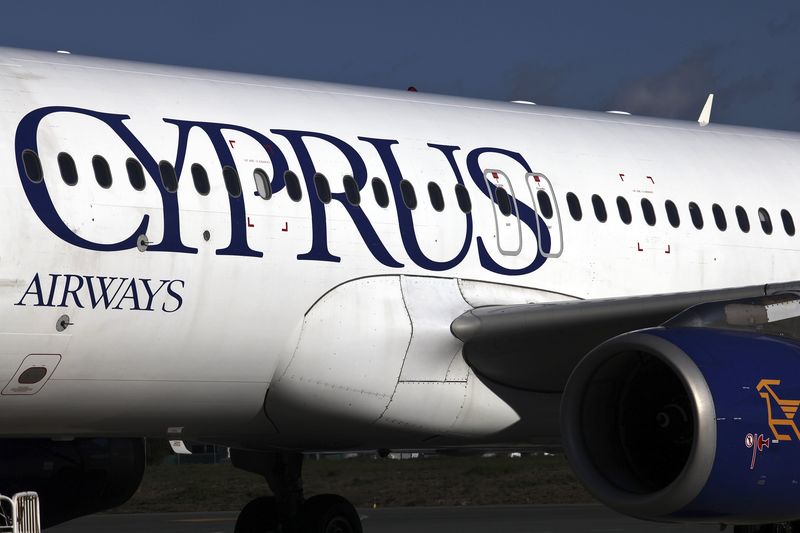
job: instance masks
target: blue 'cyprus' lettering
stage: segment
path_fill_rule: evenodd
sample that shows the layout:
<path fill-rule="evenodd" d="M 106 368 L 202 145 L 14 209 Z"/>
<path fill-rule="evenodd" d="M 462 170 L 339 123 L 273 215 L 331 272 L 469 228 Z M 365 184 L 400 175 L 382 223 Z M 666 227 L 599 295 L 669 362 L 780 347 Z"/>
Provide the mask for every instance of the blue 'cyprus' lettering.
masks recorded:
<path fill-rule="evenodd" d="M 183 297 L 181 292 L 185 287 L 185 281 L 177 279 L 169 280 L 157 280 L 146 278 L 134 278 L 110 276 L 85 276 L 73 274 L 50 274 L 44 277 L 36 273 L 22 296 L 15 306 L 49 307 L 65 308 L 69 307 L 114 310 L 149 311 L 160 311 L 173 314 L 183 306 Z"/>
<path fill-rule="evenodd" d="M 500 264 L 489 252 L 489 246 L 481 236 L 475 236 L 477 226 L 471 212 L 456 212 L 465 219 L 463 236 L 453 236 L 464 244 L 451 258 L 432 259 L 420 245 L 413 211 L 405 206 L 400 187 L 404 172 L 393 151 L 400 141 L 359 136 L 360 149 L 377 153 L 383 168 L 369 169 L 356 147 L 329 134 L 309 131 L 273 129 L 268 132 L 287 141 L 297 161 L 308 191 L 314 191 L 314 176 L 318 171 L 307 144 L 308 140 L 327 143 L 346 159 L 359 190 L 366 188 L 371 174 L 386 174 L 391 188 L 402 244 L 408 259 L 423 270 L 448 271 L 463 262 L 475 243 L 480 264 L 486 270 L 502 275 L 517 276 L 538 270 L 546 260 L 551 244 L 549 231 L 534 209 L 517 196 L 513 213 L 539 240 L 529 247 L 537 252 L 528 266 L 511 268 Z M 59 113 L 78 114 L 101 122 L 131 150 L 160 194 L 163 217 L 163 234 L 159 242 L 151 242 L 146 251 L 196 254 L 198 249 L 183 243 L 178 195 L 166 189 L 161 179 L 157 160 L 125 124 L 130 116 L 70 107 L 46 107 L 32 111 L 19 122 L 15 138 L 18 170 L 24 191 L 36 215 L 51 232 L 68 243 L 89 250 L 107 252 L 135 249 L 139 235 L 147 234 L 151 215 L 143 214 L 137 226 L 116 242 L 97 243 L 77 234 L 62 220 L 52 200 L 45 180 L 34 182 L 26 178 L 22 154 L 27 149 L 38 151 L 37 140 L 39 127 L 46 117 Z M 50 274 L 56 277 L 44 291 L 38 273 L 17 306 L 31 300 L 35 306 L 88 305 L 110 309 L 154 310 L 154 297 L 162 290 L 175 295 L 173 304 L 161 310 L 174 313 L 182 302 L 175 288 L 184 283 L 176 279 L 161 285 L 145 280 Z M 344 192 L 333 192 L 331 204 L 325 204 L 314 194 L 305 194 L 311 213 L 311 248 L 296 256 L 299 261 L 341 262 L 342 258 L 329 248 L 328 210 L 343 208 L 373 258 L 387 268 L 401 268 L 405 265 L 386 246 L 361 206 L 350 203 Z M 185 175 L 187 147 L 191 130 L 201 130 L 210 140 L 221 168 L 228 166 L 236 168 L 236 162 L 223 132 L 232 131 L 248 136 L 262 147 L 273 168 L 272 192 L 278 195 L 285 187 L 284 172 L 289 170 L 287 158 L 273 139 L 263 133 L 239 125 L 164 118 L 163 122 L 177 128 L 177 148 L 174 165 L 178 179 Z M 464 152 L 460 146 L 428 143 L 427 148 L 441 157 L 436 175 L 452 175 L 452 184 L 466 185 L 457 157 L 466 168 L 468 179 L 490 202 L 496 202 L 495 185 L 486 181 L 478 159 L 484 154 L 504 157 L 521 177 L 532 168 L 520 153 L 500 148 L 480 147 Z M 244 197 L 229 195 L 230 235 L 228 244 L 214 253 L 220 256 L 261 257 L 265 254 L 249 243 Z M 110 284 L 115 285 L 114 296 L 109 296 Z M 56 280 L 60 283 L 57 295 Z"/>

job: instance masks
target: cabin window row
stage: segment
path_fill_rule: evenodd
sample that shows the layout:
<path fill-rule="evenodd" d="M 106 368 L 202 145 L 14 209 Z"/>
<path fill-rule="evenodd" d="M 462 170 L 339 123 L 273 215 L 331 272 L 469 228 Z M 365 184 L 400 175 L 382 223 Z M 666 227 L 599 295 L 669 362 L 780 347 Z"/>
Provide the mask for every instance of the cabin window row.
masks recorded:
<path fill-rule="evenodd" d="M 45 178 L 38 153 L 26 148 L 22 153 L 23 166 L 29 180 L 37 184 Z M 70 186 L 78 184 L 78 171 L 74 160 L 70 154 L 61 151 L 56 159 L 63 182 Z M 106 159 L 96 154 L 92 159 L 93 174 L 99 186 L 107 189 L 112 186 L 113 180 L 111 169 Z M 129 182 L 136 191 L 143 191 L 146 184 L 144 169 L 138 160 L 129 157 L 125 164 Z M 229 196 L 238 197 L 243 193 L 238 171 L 229 165 L 222 168 L 223 181 Z M 202 165 L 195 163 L 190 167 L 193 183 L 197 192 L 202 195 L 208 195 L 211 189 L 208 174 Z M 163 187 L 169 192 L 177 192 L 178 180 L 174 166 L 166 161 L 160 161 L 158 167 Z M 272 197 L 272 185 L 266 172 L 258 167 L 253 173 L 257 195 L 266 200 Z M 342 178 L 346 200 L 354 207 L 361 204 L 361 191 L 354 177 L 347 175 Z M 292 201 L 299 202 L 302 198 L 301 182 L 293 171 L 286 171 L 283 176 L 288 195 Z M 407 180 L 400 180 L 400 196 L 405 206 L 412 211 L 418 207 L 417 195 L 413 184 Z M 322 173 L 316 173 L 313 180 L 317 197 L 324 203 L 330 203 L 333 195 L 327 178 Z M 376 203 L 383 208 L 389 207 L 390 197 L 386 184 L 379 178 L 372 178 L 371 187 Z M 429 201 L 435 211 L 440 212 L 445 209 L 445 199 L 440 186 L 434 182 L 428 182 L 427 189 Z M 465 185 L 458 183 L 454 189 L 457 205 L 466 214 L 472 210 L 471 200 Z M 511 197 L 503 188 L 496 188 L 496 199 L 502 215 L 510 216 L 513 210 Z M 619 195 L 615 202 L 620 219 L 625 225 L 633 221 L 633 213 L 627 199 Z M 657 222 L 656 209 L 648 198 L 641 198 L 640 205 L 642 216 L 648 225 L 655 226 Z M 541 215 L 549 220 L 553 215 L 553 207 L 548 194 L 539 189 L 536 198 Z M 695 229 L 703 229 L 705 224 L 702 211 L 696 202 L 688 202 L 687 209 L 689 217 Z M 609 219 L 604 200 L 595 193 L 591 198 L 592 207 L 597 220 L 603 224 Z M 579 222 L 583 216 L 580 200 L 573 192 L 566 194 L 567 207 L 573 219 Z M 665 200 L 664 211 L 670 226 L 677 228 L 681 225 L 679 210 L 673 201 Z M 728 229 L 727 217 L 723 208 L 715 202 L 711 210 L 714 222 L 720 232 Z M 757 210 L 758 222 L 766 235 L 773 234 L 773 224 L 770 214 L 763 206 Z M 733 210 L 740 230 L 747 234 L 751 228 L 748 213 L 740 204 Z M 786 235 L 793 236 L 796 232 L 793 217 L 788 210 L 782 209 L 779 215 Z"/>
<path fill-rule="evenodd" d="M 342 179 L 346 202 L 353 206 L 361 205 L 361 191 L 354 177 L 346 174 Z M 372 192 L 376 203 L 382 208 L 387 208 L 390 204 L 390 192 L 382 179 L 375 177 L 370 180 Z M 407 180 L 401 180 L 399 185 L 400 191 L 400 200 L 410 210 L 416 210 L 419 204 L 416 190 L 413 184 Z M 319 200 L 326 204 L 330 203 L 333 198 L 328 180 L 323 173 L 315 173 L 313 181 L 316 194 Z M 440 186 L 435 182 L 431 181 L 427 185 L 428 198 L 431 206 L 436 212 L 443 212 L 446 206 L 445 197 Z M 459 183 L 454 186 L 454 195 L 459 209 L 466 214 L 472 211 L 472 205 L 469 193 L 464 185 Z M 291 171 L 285 171 L 284 178 L 290 198 L 298 202 L 301 197 L 300 185 L 296 175 Z"/>
<path fill-rule="evenodd" d="M 23 165 L 28 179 L 36 184 L 45 178 L 38 154 L 29 148 L 22 152 Z M 76 164 L 72 156 L 64 151 L 56 157 L 61 178 L 69 186 L 77 185 L 79 177 Z M 114 182 L 109 162 L 99 154 L 92 157 L 92 167 L 96 182 L 103 188 L 109 189 Z M 132 187 L 138 191 L 144 190 L 146 185 L 144 169 L 138 159 L 128 158 L 125 165 L 128 179 Z M 189 167 L 195 189 L 201 196 L 209 195 L 211 188 L 208 173 L 202 165 L 196 163 Z M 157 166 L 164 190 L 175 193 L 178 188 L 178 179 L 174 166 L 167 161 L 160 161 Z M 237 169 L 226 165 L 222 170 L 223 181 L 230 196 L 239 197 L 242 193 L 241 181 Z M 263 169 L 257 167 L 253 173 L 257 195 L 266 200 L 271 198 L 273 191 L 269 177 Z M 347 175 L 342 178 L 346 200 L 353 206 L 361 205 L 361 191 L 356 181 L 352 176 Z M 289 198 L 296 203 L 302 200 L 302 190 L 299 179 L 293 171 L 286 171 L 283 176 Z M 390 205 L 389 191 L 382 179 L 376 177 L 371 180 L 371 187 L 376 203 L 384 209 Z M 324 203 L 330 203 L 333 196 L 328 180 L 322 173 L 316 173 L 313 179 L 316 195 Z M 401 198 L 405 206 L 413 211 L 419 205 L 413 183 L 403 179 L 400 183 Z M 435 211 L 442 212 L 445 208 L 445 198 L 440 186 L 434 182 L 428 182 L 427 190 L 430 203 Z M 460 183 L 454 186 L 456 202 L 462 212 L 467 213 L 472 209 L 471 199 L 465 186 Z"/>
<path fill-rule="evenodd" d="M 643 197 L 640 201 L 641 216 L 649 226 L 655 226 L 657 222 L 656 208 L 650 200 Z M 705 224 L 703 213 L 699 205 L 694 202 L 688 202 L 686 211 L 693 226 L 699 230 L 704 228 Z M 678 228 L 682 222 L 678 207 L 672 200 L 664 200 L 664 212 L 669 223 L 673 228 Z M 615 202 L 619 218 L 626 225 L 631 223 L 633 219 L 633 213 L 627 199 L 622 196 L 618 196 Z M 600 195 L 594 194 L 591 198 L 592 209 L 596 219 L 603 224 L 608 220 L 608 214 L 604 200 Z M 713 203 L 711 211 L 712 218 L 718 230 L 723 232 L 728 229 L 728 219 L 725 211 L 719 204 Z M 566 195 L 567 207 L 572 218 L 576 221 L 580 221 L 584 217 L 580 201 L 574 193 L 570 192 Z M 734 210 L 734 215 L 739 228 L 743 233 L 747 233 L 751 230 L 750 218 L 744 207 L 737 205 Z M 763 232 L 768 235 L 772 234 L 774 229 L 772 219 L 766 208 L 760 207 L 757 211 L 757 218 Z M 796 228 L 792 215 L 788 210 L 782 209 L 779 214 L 785 233 L 790 236 L 796 235 Z"/>
<path fill-rule="evenodd" d="M 58 166 L 61 177 L 65 184 L 72 186 L 78 185 L 79 175 L 73 156 L 65 152 L 60 152 L 57 157 Z M 28 149 L 22 152 L 23 165 L 26 175 L 31 182 L 39 183 L 45 178 L 38 154 L 32 150 Z M 114 181 L 109 163 L 103 156 L 95 155 L 91 160 L 94 177 L 99 186 L 105 189 L 109 189 Z M 145 190 L 146 180 L 142 164 L 136 158 L 130 158 L 125 161 L 125 166 L 128 180 L 133 188 L 138 191 Z M 178 188 L 178 177 L 174 167 L 169 161 L 159 161 L 158 166 L 159 175 L 164 189 L 169 192 L 176 192 Z M 192 164 L 191 169 L 192 178 L 196 191 L 202 195 L 208 195 L 210 191 L 210 183 L 207 171 L 201 164 Z M 239 197 L 242 192 L 241 184 L 237 170 L 230 166 L 224 166 L 222 170 L 223 180 L 227 191 L 230 196 Z M 261 173 L 266 179 L 266 175 L 261 169 L 257 169 L 256 173 Z"/>

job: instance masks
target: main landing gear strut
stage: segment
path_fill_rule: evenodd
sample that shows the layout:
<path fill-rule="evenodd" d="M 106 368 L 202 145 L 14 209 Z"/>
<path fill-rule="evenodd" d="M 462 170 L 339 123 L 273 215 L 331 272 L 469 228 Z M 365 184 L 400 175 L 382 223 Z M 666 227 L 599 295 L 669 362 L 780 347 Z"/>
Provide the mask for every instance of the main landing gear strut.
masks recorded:
<path fill-rule="evenodd" d="M 301 472 L 303 459 L 302 453 L 267 453 L 231 450 L 231 458 L 235 467 L 264 476 L 274 495 L 256 498 L 247 504 L 240 513 L 234 529 L 234 533 L 363 533 L 359 516 L 352 504 L 343 497 L 331 494 L 317 495 L 308 499 L 304 499 Z"/>

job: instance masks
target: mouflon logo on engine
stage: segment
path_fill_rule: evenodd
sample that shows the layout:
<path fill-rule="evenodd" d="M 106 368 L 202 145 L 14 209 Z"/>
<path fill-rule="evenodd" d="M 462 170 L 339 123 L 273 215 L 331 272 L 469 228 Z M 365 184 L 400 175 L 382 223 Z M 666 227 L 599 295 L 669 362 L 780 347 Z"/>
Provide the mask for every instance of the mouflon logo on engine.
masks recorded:
<path fill-rule="evenodd" d="M 780 385 L 781 380 L 769 379 L 763 379 L 757 384 L 757 389 L 760 397 L 764 399 L 766 403 L 768 422 L 776 441 L 792 441 L 792 432 L 799 442 L 800 440 L 800 433 L 794 419 L 800 405 L 800 400 L 789 400 L 780 398 L 773 388 Z M 778 429 L 779 426 L 786 427 L 791 431 L 787 433 L 781 433 Z M 777 409 L 772 408 L 774 403 Z"/>

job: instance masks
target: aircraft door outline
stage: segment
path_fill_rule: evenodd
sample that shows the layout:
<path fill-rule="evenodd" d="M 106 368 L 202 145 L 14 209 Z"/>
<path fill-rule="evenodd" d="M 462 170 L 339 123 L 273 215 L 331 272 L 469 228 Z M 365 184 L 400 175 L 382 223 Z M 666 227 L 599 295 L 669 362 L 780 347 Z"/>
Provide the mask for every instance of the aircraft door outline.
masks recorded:
<path fill-rule="evenodd" d="M 562 255 L 564 246 L 562 225 L 559 206 L 551 181 L 543 174 L 535 172 L 526 174 L 526 182 L 537 216 L 537 244 L 539 248 L 539 252 L 545 257 L 552 258 L 557 258 Z M 553 213 L 551 217 L 546 220 L 542 213 L 542 208 L 539 198 L 539 191 L 543 191 L 548 197 L 550 201 Z M 546 225 L 550 233 L 551 243 L 550 252 L 545 252 L 542 248 L 539 236 L 542 232 L 542 225 Z"/>
<path fill-rule="evenodd" d="M 507 256 L 516 256 L 521 252 L 523 243 L 522 238 L 522 230 L 516 198 L 511 182 L 504 172 L 494 169 L 484 169 L 484 178 L 491 202 L 494 216 L 496 241 L 500 253 Z M 499 210 L 500 200 L 497 192 L 499 188 L 506 192 L 512 208 L 508 216 Z M 494 190 L 489 184 L 495 184 Z"/>

